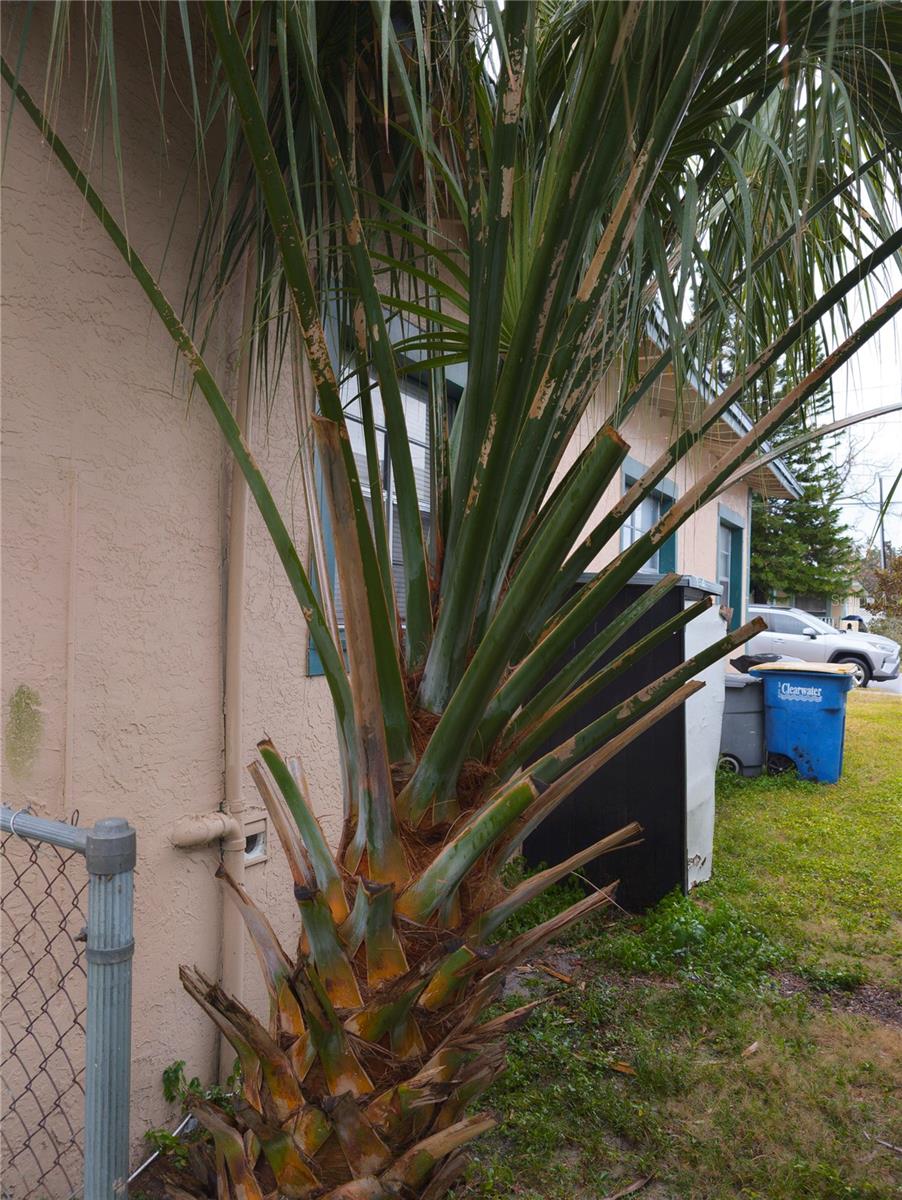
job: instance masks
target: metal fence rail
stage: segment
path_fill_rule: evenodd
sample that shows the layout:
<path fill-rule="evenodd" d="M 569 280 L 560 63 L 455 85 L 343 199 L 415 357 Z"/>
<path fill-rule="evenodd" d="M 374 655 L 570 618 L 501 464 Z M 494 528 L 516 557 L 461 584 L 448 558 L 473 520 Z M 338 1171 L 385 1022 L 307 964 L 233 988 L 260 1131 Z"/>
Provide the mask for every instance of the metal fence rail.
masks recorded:
<path fill-rule="evenodd" d="M 79 1192 L 83 1168 L 84 1055 L 86 980 L 81 933 L 85 925 L 88 878 L 79 854 L 53 845 L 27 842 L 10 833 L 0 839 L 2 930 L 0 965 L 3 1001 L 2 1073 L 3 1109 L 0 1133 L 4 1166 L 3 1196 L 15 1200 L 32 1195 L 70 1195 Z"/>
<path fill-rule="evenodd" d="M 2 1048 L 4 1200 L 67 1200 L 74 1195 L 89 1200 L 120 1200 L 127 1192 L 130 1058 L 132 925 L 135 834 L 127 822 L 116 817 L 100 821 L 90 829 L 41 819 L 0 807 L 2 874 L 3 945 L 0 954 L 4 999 Z"/>

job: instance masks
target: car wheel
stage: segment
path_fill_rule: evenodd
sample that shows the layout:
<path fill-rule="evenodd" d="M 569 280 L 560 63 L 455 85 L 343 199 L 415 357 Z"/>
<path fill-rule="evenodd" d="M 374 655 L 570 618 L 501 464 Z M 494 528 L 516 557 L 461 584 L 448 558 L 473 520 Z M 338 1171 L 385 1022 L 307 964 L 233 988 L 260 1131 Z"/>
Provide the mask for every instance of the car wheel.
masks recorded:
<path fill-rule="evenodd" d="M 872 674 L 870 666 L 864 661 L 856 657 L 850 656 L 843 656 L 834 660 L 839 663 L 846 663 L 852 665 L 854 669 L 854 677 L 857 685 L 865 689 L 870 682 Z"/>
<path fill-rule="evenodd" d="M 718 764 L 718 769 L 726 773 L 733 774 L 741 774 L 742 769 L 742 765 L 740 761 L 736 756 L 729 754 L 722 754 L 719 759 Z"/>

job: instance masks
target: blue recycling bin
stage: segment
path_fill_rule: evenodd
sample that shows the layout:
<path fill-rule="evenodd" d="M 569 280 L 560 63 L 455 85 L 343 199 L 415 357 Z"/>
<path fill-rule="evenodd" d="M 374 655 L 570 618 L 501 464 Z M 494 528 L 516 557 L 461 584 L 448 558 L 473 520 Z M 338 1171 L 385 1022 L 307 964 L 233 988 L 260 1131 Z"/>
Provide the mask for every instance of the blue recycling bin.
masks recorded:
<path fill-rule="evenodd" d="M 792 666 L 775 663 L 764 667 L 752 668 L 749 673 L 764 680 L 765 740 L 768 753 L 782 755 L 795 762 L 800 778 L 834 784 L 839 780 L 842 768 L 847 694 L 854 684 L 854 676 L 840 664 Z"/>

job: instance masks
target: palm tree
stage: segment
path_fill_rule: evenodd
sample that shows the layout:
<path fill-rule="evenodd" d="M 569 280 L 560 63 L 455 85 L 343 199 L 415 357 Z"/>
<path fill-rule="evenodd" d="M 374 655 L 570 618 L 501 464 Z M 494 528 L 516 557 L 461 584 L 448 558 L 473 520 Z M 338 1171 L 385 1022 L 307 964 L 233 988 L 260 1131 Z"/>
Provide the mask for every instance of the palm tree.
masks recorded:
<path fill-rule="evenodd" d="M 105 204 L 5 60 L 2 75 L 117 247 L 169 332 L 231 447 L 306 618 L 334 703 L 344 775 L 344 834 L 329 847 L 310 808 L 302 766 L 264 740 L 252 772 L 290 864 L 300 925 L 297 950 L 286 950 L 243 887 L 223 877 L 257 951 L 271 1002 L 266 1025 L 197 969 L 181 968 L 184 985 L 234 1048 L 241 1066 L 239 1091 L 227 1107 L 196 1099 L 195 1114 L 211 1136 L 195 1192 L 245 1200 L 271 1195 L 349 1200 L 442 1195 L 462 1167 L 462 1147 L 494 1121 L 467 1111 L 504 1067 L 503 1037 L 532 1006 L 485 1018 L 507 972 L 547 940 L 610 902 L 611 889 L 596 892 L 528 932 L 504 939 L 504 922 L 534 896 L 588 860 L 637 838 L 635 824 L 507 891 L 499 872 L 527 835 L 588 776 L 701 686 L 694 678 L 760 627 L 750 622 L 561 742 L 565 718 L 698 610 L 691 608 L 639 642 L 628 640 L 638 618 L 677 581 L 670 574 L 568 659 L 564 653 L 662 543 L 703 504 L 902 306 L 898 293 L 852 330 L 847 299 L 900 249 L 884 200 L 899 178 L 902 9 L 882 3 L 523 3 L 358 4 L 208 0 L 182 24 L 200 67 L 199 28 L 209 72 L 194 101 L 199 141 L 217 123 L 226 148 L 211 177 L 193 284 L 179 316 Z M 201 311 L 214 312 L 226 282 L 249 263 L 254 279 L 252 314 L 263 389 L 286 358 L 292 362 L 304 472 L 320 472 L 325 505 L 307 488 L 316 569 L 307 572 L 207 361 Z M 745 390 L 792 360 L 795 381 L 752 429 L 645 533 L 587 581 L 583 574 L 644 498 Z M 666 370 L 681 388 L 690 368 L 724 373 L 723 329 L 740 329 L 716 400 L 676 430 L 672 445 L 608 512 L 597 503 L 629 450 L 618 429 Z M 403 372 L 414 367 L 429 382 L 428 519 L 424 520 L 404 401 Z M 621 380 L 617 405 L 583 450 L 566 458 L 601 377 L 615 368 Z M 102 2 L 96 45 L 103 90 L 115 97 L 113 6 Z M 839 331 L 839 345 L 819 362 L 805 361 L 806 330 L 827 320 Z M 384 492 L 376 434 L 377 403 L 383 412 L 393 484 L 391 504 L 366 503 Z M 464 394 L 451 402 L 445 372 L 466 362 Z M 325 522 L 334 540 L 337 581 L 325 569 Z M 346 411 L 352 404 L 364 438 L 355 454 Z M 593 666 L 616 641 L 625 647 L 607 668 Z M 648 366 L 650 321 L 664 345 Z"/>

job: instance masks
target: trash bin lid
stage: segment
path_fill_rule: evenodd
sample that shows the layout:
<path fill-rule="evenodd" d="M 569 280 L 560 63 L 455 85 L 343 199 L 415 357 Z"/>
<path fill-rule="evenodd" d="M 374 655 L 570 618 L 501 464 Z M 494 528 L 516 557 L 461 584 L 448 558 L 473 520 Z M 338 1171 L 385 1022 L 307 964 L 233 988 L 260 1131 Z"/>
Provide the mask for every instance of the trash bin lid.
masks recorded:
<path fill-rule="evenodd" d="M 785 660 L 771 663 L 766 663 L 750 668 L 750 673 L 757 675 L 765 672 L 782 671 L 797 673 L 853 675 L 856 667 L 849 663 L 815 663 L 798 660 Z"/>

